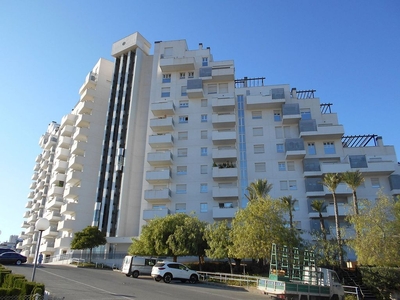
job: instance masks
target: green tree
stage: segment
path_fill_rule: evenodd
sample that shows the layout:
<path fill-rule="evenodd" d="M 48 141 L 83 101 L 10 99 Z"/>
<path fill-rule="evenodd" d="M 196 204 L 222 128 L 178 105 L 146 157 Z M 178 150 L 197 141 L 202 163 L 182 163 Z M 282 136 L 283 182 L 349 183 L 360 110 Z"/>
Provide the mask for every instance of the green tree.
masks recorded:
<path fill-rule="evenodd" d="M 342 179 L 352 191 L 353 199 L 353 206 L 354 212 L 357 216 L 359 212 L 358 206 L 358 202 L 357 195 L 356 191 L 359 186 L 364 182 L 364 178 L 362 174 L 358 169 L 357 171 L 353 172 L 348 171 L 342 174 Z"/>
<path fill-rule="evenodd" d="M 232 228 L 231 235 L 232 245 L 229 249 L 229 257 L 261 259 L 270 258 L 272 243 L 289 246 L 298 246 L 298 239 L 294 240 L 290 229 L 286 227 L 286 221 L 284 218 L 285 209 L 280 201 L 271 199 L 270 197 L 262 198 L 260 197 L 249 202 L 246 208 L 239 210 L 232 222 Z"/>
<path fill-rule="evenodd" d="M 97 226 L 88 226 L 81 231 L 75 233 L 73 238 L 71 242 L 71 249 L 76 249 L 81 250 L 86 249 L 90 249 L 89 260 L 91 263 L 92 255 L 92 249 L 101 245 L 105 245 L 107 242 L 106 237 L 105 239 L 105 234 L 100 231 Z"/>
<path fill-rule="evenodd" d="M 248 200 L 251 201 L 258 198 L 264 198 L 268 195 L 271 190 L 273 185 L 268 183 L 267 179 L 257 179 L 257 180 L 253 182 L 248 186 L 246 190 L 248 191 L 249 195 L 245 195 Z"/>
<path fill-rule="evenodd" d="M 370 265 L 383 266 L 387 267 L 400 265 L 400 254 L 399 250 L 400 236 L 400 202 L 396 201 L 380 192 L 376 201 L 362 200 L 361 202 L 360 211 L 358 215 L 353 215 L 348 217 L 349 222 L 353 225 L 358 233 L 357 237 L 349 242 L 357 254 L 358 262 L 363 265 Z"/>
<path fill-rule="evenodd" d="M 297 201 L 296 199 L 292 199 L 292 197 L 290 194 L 289 196 L 285 196 L 280 198 L 280 199 L 282 202 L 286 211 L 288 212 L 289 216 L 289 225 L 292 231 L 294 229 L 293 222 L 293 214 L 295 202 Z"/>
<path fill-rule="evenodd" d="M 338 186 L 342 181 L 342 175 L 339 173 L 328 173 L 324 175 L 323 179 L 322 184 L 328 188 L 328 189 L 332 194 L 334 205 L 335 223 L 336 231 L 336 235 L 339 251 L 339 262 L 340 266 L 344 266 L 344 260 L 343 249 L 342 244 L 341 233 L 338 216 L 338 208 L 336 196 L 336 190 Z"/>
<path fill-rule="evenodd" d="M 229 256 L 229 249 L 232 245 L 232 242 L 230 236 L 231 229 L 228 224 L 227 219 L 222 221 L 212 223 L 214 224 L 210 224 L 206 227 L 205 236 L 209 247 L 205 251 L 206 256 L 212 259 L 228 259 L 228 263 L 230 267 L 231 273 L 233 273 L 233 267 L 231 258 Z"/>
<path fill-rule="evenodd" d="M 324 200 L 313 200 L 311 204 L 311 208 L 315 211 L 318 212 L 319 217 L 320 227 L 324 242 L 325 241 L 327 240 L 327 234 L 325 226 L 324 219 L 322 213 L 326 208 L 326 204 Z"/>

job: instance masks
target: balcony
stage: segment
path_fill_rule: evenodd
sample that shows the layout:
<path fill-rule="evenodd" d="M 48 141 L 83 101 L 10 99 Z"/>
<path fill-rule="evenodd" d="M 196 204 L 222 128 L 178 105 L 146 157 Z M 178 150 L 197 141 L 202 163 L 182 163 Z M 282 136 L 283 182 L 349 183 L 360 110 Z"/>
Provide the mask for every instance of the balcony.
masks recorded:
<path fill-rule="evenodd" d="M 236 78 L 234 78 L 235 74 L 235 70 L 232 65 L 232 67 L 218 68 L 213 67 L 212 70 L 212 78 L 219 81 L 232 81 Z"/>
<path fill-rule="evenodd" d="M 195 69 L 195 61 L 194 57 L 184 57 L 180 58 L 170 57 L 163 58 L 165 57 L 161 57 L 160 62 L 160 67 L 163 72 L 169 72 L 186 71 L 190 71 Z"/>
<path fill-rule="evenodd" d="M 24 232 L 26 231 L 22 231 L 19 236 L 19 238 L 26 238 L 29 236 Z"/>
<path fill-rule="evenodd" d="M 35 171 L 39 171 L 40 169 L 40 163 L 36 163 L 33 169 Z"/>
<path fill-rule="evenodd" d="M 172 153 L 169 151 L 160 151 L 158 152 L 154 152 L 148 153 L 147 158 L 147 162 L 152 166 L 172 165 Z"/>
<path fill-rule="evenodd" d="M 235 167 L 229 168 L 225 168 L 213 167 L 212 174 L 213 178 L 215 181 L 224 180 L 236 180 L 238 176 L 238 169 Z"/>
<path fill-rule="evenodd" d="M 58 143 L 58 147 L 63 148 L 69 149 L 70 145 L 71 145 L 72 141 L 71 137 L 63 136 L 61 136 Z"/>
<path fill-rule="evenodd" d="M 37 183 L 38 182 L 32 182 L 29 187 L 29 189 L 33 189 L 31 190 L 36 189 Z"/>
<path fill-rule="evenodd" d="M 172 134 L 160 134 L 158 135 L 153 135 L 149 136 L 149 145 L 153 148 L 168 148 L 173 146 L 173 138 Z"/>
<path fill-rule="evenodd" d="M 338 203 L 338 216 L 346 216 L 353 213 L 352 208 L 350 205 L 342 203 Z M 334 209 L 334 205 L 332 204 L 327 206 L 327 215 L 331 217 L 333 216 L 334 218 L 335 214 Z"/>
<path fill-rule="evenodd" d="M 48 237 L 46 238 L 52 237 L 56 237 L 58 235 L 57 226 L 58 225 L 53 225 L 51 226 L 44 231 L 43 230 L 42 237 Z"/>
<path fill-rule="evenodd" d="M 212 151 L 212 159 L 216 162 L 236 161 L 237 159 L 237 150 L 234 148 L 228 148 L 221 147 L 217 148 L 213 148 Z"/>
<path fill-rule="evenodd" d="M 52 136 L 50 137 L 49 137 L 44 146 L 44 150 L 45 149 L 49 150 L 50 149 L 57 144 L 58 139 L 56 138 L 58 137 Z"/>
<path fill-rule="evenodd" d="M 61 182 L 65 182 L 66 176 L 66 174 L 60 173 L 54 173 L 53 176 L 52 176 L 49 184 L 51 185 L 49 186 L 57 185 L 57 183 L 61 181 Z"/>
<path fill-rule="evenodd" d="M 85 102 L 80 102 L 76 105 L 75 109 L 78 114 L 91 114 L 92 111 L 94 107 L 94 102 L 92 101 L 83 101 Z"/>
<path fill-rule="evenodd" d="M 30 208 L 31 208 L 33 203 L 31 200 L 27 201 L 26 205 L 24 206 L 29 209 Z M 33 193 L 32 191 L 31 193 Z"/>
<path fill-rule="evenodd" d="M 171 200 L 171 192 L 169 188 L 165 188 L 163 189 L 159 189 L 145 190 L 144 195 L 144 199 L 148 202 L 170 202 Z"/>
<path fill-rule="evenodd" d="M 160 118 L 151 119 L 150 122 L 150 128 L 155 132 L 160 132 L 173 131 L 174 127 L 174 122 L 172 117 L 168 117 L 162 118 L 164 117 L 158 117 Z"/>
<path fill-rule="evenodd" d="M 23 221 L 21 225 L 21 228 L 29 228 L 30 226 L 30 225 L 27 221 Z"/>
<path fill-rule="evenodd" d="M 49 197 L 53 197 L 62 196 L 64 189 L 64 187 L 56 186 L 54 185 L 49 189 L 48 194 Z"/>
<path fill-rule="evenodd" d="M 76 155 L 74 155 L 69 159 L 68 168 L 70 168 L 78 171 L 82 171 L 84 163 L 84 157 Z"/>
<path fill-rule="evenodd" d="M 235 215 L 238 210 L 238 208 L 237 207 L 225 208 L 221 208 L 217 206 L 215 206 L 212 211 L 213 215 L 213 219 L 230 219 L 234 218 Z"/>
<path fill-rule="evenodd" d="M 73 155 L 84 156 L 87 145 L 87 142 L 81 141 L 74 141 L 74 142 L 71 147 L 71 154 Z"/>
<path fill-rule="evenodd" d="M 47 169 L 49 162 L 47 160 L 43 160 L 41 164 L 40 163 L 40 168 L 43 169 Z"/>
<path fill-rule="evenodd" d="M 45 205 L 46 209 L 56 209 L 61 207 L 63 203 L 63 200 L 61 196 L 57 197 L 55 197 L 49 200 Z"/>
<path fill-rule="evenodd" d="M 80 189 L 80 187 L 74 186 L 67 186 L 64 191 L 64 195 L 63 193 L 64 198 L 72 199 L 76 199 L 78 197 Z"/>
<path fill-rule="evenodd" d="M 89 128 L 85 128 L 77 127 L 75 132 L 73 136 L 74 141 L 75 140 L 82 141 L 87 141 L 87 137 L 89 134 Z"/>
<path fill-rule="evenodd" d="M 246 96 L 246 109 L 281 109 L 282 105 L 285 103 L 285 99 L 272 99 L 272 95 L 265 95 L 259 94 L 261 95 L 250 95 Z"/>
<path fill-rule="evenodd" d="M 70 155 L 70 151 L 69 149 L 61 148 L 57 148 L 56 152 L 55 153 L 55 159 L 62 160 L 64 161 L 69 160 L 68 159 Z"/>
<path fill-rule="evenodd" d="M 80 101 L 80 102 L 89 101 L 93 101 L 94 99 L 95 94 L 95 90 L 91 89 L 87 89 L 81 94 Z"/>
<path fill-rule="evenodd" d="M 306 156 L 306 151 L 304 147 L 304 141 L 300 138 L 294 138 L 292 139 L 286 139 L 285 142 L 286 155 L 286 159 L 302 159 Z"/>
<path fill-rule="evenodd" d="M 60 135 L 63 136 L 71 137 L 73 134 L 75 130 L 75 127 L 71 125 L 68 125 L 64 126 L 61 130 L 61 131 Z"/>
<path fill-rule="evenodd" d="M 235 108 L 235 99 L 233 95 L 232 96 L 213 98 L 212 99 L 212 107 L 214 112 L 220 112 L 233 111 Z"/>
<path fill-rule="evenodd" d="M 30 191 L 32 192 L 29 192 L 27 198 L 32 199 L 33 199 L 35 194 L 34 191 Z"/>
<path fill-rule="evenodd" d="M 53 252 L 55 251 L 54 246 L 54 242 L 52 239 L 51 241 L 47 240 L 46 239 L 46 243 L 45 241 L 44 243 L 40 245 L 40 251 L 43 252 Z"/>
<path fill-rule="evenodd" d="M 197 98 L 201 98 L 204 97 L 203 86 L 202 79 L 189 79 L 187 82 L 187 95 L 189 99 Z"/>
<path fill-rule="evenodd" d="M 333 173 L 345 173 L 345 172 L 350 170 L 351 168 L 349 163 L 332 163 L 324 162 L 322 163 L 321 164 L 321 170 L 322 174 Z"/>
<path fill-rule="evenodd" d="M 239 194 L 239 190 L 237 186 L 233 186 L 231 187 L 213 187 L 212 191 L 212 195 L 214 199 L 219 199 L 230 198 L 230 199 L 234 198 L 238 198 Z"/>
<path fill-rule="evenodd" d="M 70 125 L 70 126 L 73 125 L 76 119 L 76 115 L 74 114 L 68 114 L 64 116 L 63 115 L 60 125 L 60 129 L 63 129 L 65 126 Z"/>
<path fill-rule="evenodd" d="M 343 125 L 326 125 L 322 124 L 317 126 L 317 131 L 301 131 L 300 133 L 300 137 L 306 140 L 311 140 L 324 139 L 322 140 L 331 139 L 341 139 L 344 134 L 344 129 Z"/>
<path fill-rule="evenodd" d="M 54 165 L 54 171 L 59 172 L 65 172 L 66 168 L 67 170 L 68 162 L 64 161 L 59 161 L 61 160 L 57 161 L 56 161 Z"/>
<path fill-rule="evenodd" d="M 79 94 L 81 94 L 87 89 L 93 89 L 96 87 L 97 81 L 97 74 L 92 72 L 89 72 L 89 73 L 86 77 L 84 82 L 79 91 Z"/>
<path fill-rule="evenodd" d="M 27 229 L 25 232 L 26 235 L 30 236 L 34 234 L 35 232 L 35 227 L 33 224 L 32 226 L 27 223 L 29 225 L 26 227 Z"/>
<path fill-rule="evenodd" d="M 344 183 L 340 183 L 337 187 L 336 191 L 335 189 L 335 194 L 338 195 L 352 195 L 352 190 Z M 323 187 L 326 195 L 330 195 L 333 193 L 325 186 Z"/>
<path fill-rule="evenodd" d="M 77 119 L 76 122 L 75 126 L 81 128 L 88 128 L 92 119 L 92 115 L 88 114 L 80 114 Z"/>
<path fill-rule="evenodd" d="M 30 215 L 30 211 L 25 211 L 23 214 L 23 218 L 28 218 Z"/>
<path fill-rule="evenodd" d="M 150 183 L 151 184 L 163 183 L 167 183 L 170 182 L 171 178 L 171 172 L 169 168 L 168 169 L 151 171 L 147 171 L 146 174 L 146 181 Z"/>
<path fill-rule="evenodd" d="M 230 128 L 235 126 L 236 122 L 236 115 L 234 114 L 218 114 L 214 113 L 212 116 L 212 124 L 214 128 Z"/>
<path fill-rule="evenodd" d="M 147 209 L 143 210 L 143 220 L 148 221 L 149 221 L 157 217 L 163 218 L 170 214 L 170 210 L 167 208 L 162 208 L 160 209 Z"/>
<path fill-rule="evenodd" d="M 24 239 L 22 243 L 23 247 L 28 247 L 32 245 L 32 238 L 27 238 L 29 239 Z"/>
<path fill-rule="evenodd" d="M 37 201 L 40 201 L 42 199 L 43 193 L 44 192 L 37 192 L 34 197 L 33 199 Z M 34 203 L 32 208 L 35 208 L 36 203 Z"/>
<path fill-rule="evenodd" d="M 68 172 L 66 178 L 66 183 L 68 183 L 70 185 L 75 185 L 80 182 L 82 178 L 82 174 L 83 174 L 81 171 L 71 170 L 69 171 Z"/>
<path fill-rule="evenodd" d="M 78 205 L 78 203 L 74 202 L 68 202 L 66 204 L 65 202 L 62 206 L 61 205 L 60 214 L 64 215 L 63 214 L 69 215 L 73 214 L 77 211 Z"/>
<path fill-rule="evenodd" d="M 61 220 L 61 216 L 59 212 L 57 211 L 49 211 L 44 214 L 44 218 L 48 219 L 50 222 L 54 222 L 57 221 L 57 222 Z"/>
<path fill-rule="evenodd" d="M 42 159 L 42 154 L 40 154 L 35 158 L 35 162 L 40 163 Z"/>
<path fill-rule="evenodd" d="M 72 231 L 74 229 L 74 225 L 73 227 L 75 221 L 70 219 L 66 220 L 64 220 L 59 222 L 57 228 L 58 231 Z"/>
<path fill-rule="evenodd" d="M 367 163 L 368 163 L 368 168 L 358 168 L 363 175 L 372 176 L 379 176 L 377 175 L 387 176 L 391 175 L 395 170 L 395 167 L 397 163 L 392 161 L 384 161 L 380 160 L 374 161 L 369 160 Z M 357 169 L 352 169 L 353 172 Z"/>
<path fill-rule="evenodd" d="M 167 101 L 169 102 L 165 102 L 151 103 L 151 110 L 154 116 L 158 117 L 160 116 L 173 115 L 175 114 L 175 110 L 174 103 L 171 101 Z"/>
<path fill-rule="evenodd" d="M 38 175 L 39 179 L 43 179 L 42 180 L 46 178 L 47 174 L 47 171 L 46 170 L 42 170 Z"/>
<path fill-rule="evenodd" d="M 212 140 L 214 145 L 228 145 L 235 144 L 236 140 L 236 131 L 229 130 L 219 130 L 221 131 L 214 130 L 212 133 Z"/>
<path fill-rule="evenodd" d="M 58 237 L 60 238 L 56 238 L 55 241 L 54 246 L 55 244 L 55 248 L 70 248 L 70 245 L 72 241 L 72 237 Z"/>
<path fill-rule="evenodd" d="M 46 150 L 45 151 L 44 149 L 42 158 L 44 159 L 48 159 L 50 156 L 50 151 Z"/>
<path fill-rule="evenodd" d="M 27 223 L 30 224 L 35 223 L 37 220 L 37 214 L 35 213 L 31 214 L 27 219 Z"/>

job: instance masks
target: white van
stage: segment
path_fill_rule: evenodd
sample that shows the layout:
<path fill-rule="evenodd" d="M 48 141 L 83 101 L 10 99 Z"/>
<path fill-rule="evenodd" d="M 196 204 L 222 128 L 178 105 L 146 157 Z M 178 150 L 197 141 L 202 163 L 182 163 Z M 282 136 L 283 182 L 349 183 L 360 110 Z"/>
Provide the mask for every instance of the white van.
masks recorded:
<path fill-rule="evenodd" d="M 125 256 L 122 267 L 122 273 L 124 273 L 127 277 L 131 276 L 135 278 L 136 278 L 140 275 L 150 275 L 152 270 L 152 267 L 156 264 L 157 260 L 154 258 L 143 257 L 135 256 Z"/>

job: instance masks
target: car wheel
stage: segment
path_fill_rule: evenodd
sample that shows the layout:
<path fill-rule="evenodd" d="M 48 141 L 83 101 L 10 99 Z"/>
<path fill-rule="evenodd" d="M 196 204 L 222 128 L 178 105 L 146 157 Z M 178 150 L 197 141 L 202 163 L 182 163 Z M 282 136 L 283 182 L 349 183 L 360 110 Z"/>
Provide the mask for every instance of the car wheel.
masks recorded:
<path fill-rule="evenodd" d="M 139 271 L 135 271 L 132 273 L 132 277 L 134 278 L 138 278 L 139 274 Z"/>
<path fill-rule="evenodd" d="M 198 276 L 194 274 L 193 273 L 190 277 L 189 282 L 192 284 L 196 283 L 198 280 Z"/>
<path fill-rule="evenodd" d="M 126 277 L 130 277 L 130 274 L 126 274 L 125 273 Z"/>
<path fill-rule="evenodd" d="M 168 273 L 164 275 L 163 280 L 165 283 L 170 283 L 172 280 L 172 274 Z"/>
<path fill-rule="evenodd" d="M 153 279 L 157 282 L 161 281 L 161 277 L 156 277 Z"/>
<path fill-rule="evenodd" d="M 22 261 L 21 260 L 17 260 L 16 263 L 16 265 L 21 265 L 22 263 Z"/>

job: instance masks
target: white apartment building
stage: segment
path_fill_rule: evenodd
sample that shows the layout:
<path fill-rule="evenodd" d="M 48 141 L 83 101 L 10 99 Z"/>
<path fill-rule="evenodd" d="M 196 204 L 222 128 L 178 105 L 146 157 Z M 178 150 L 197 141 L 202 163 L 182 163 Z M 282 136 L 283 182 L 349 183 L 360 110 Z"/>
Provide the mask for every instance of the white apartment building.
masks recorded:
<path fill-rule="evenodd" d="M 247 186 L 256 179 L 267 179 L 273 186 L 270 194 L 274 199 L 291 195 L 296 201 L 294 216 L 297 228 L 307 233 L 312 229 L 318 229 L 318 214 L 311 209 L 310 204 L 313 199 L 325 199 L 328 205 L 325 214 L 328 227 L 334 229 L 334 216 L 331 193 L 321 185 L 322 174 L 359 169 L 367 180 L 357 191 L 359 198 L 375 199 L 379 189 L 390 195 L 400 195 L 400 172 L 394 147 L 384 145 L 381 137 L 375 135 L 345 136 L 344 126 L 338 122 L 337 114 L 331 111 L 332 104 L 323 104 L 313 90 L 299 91 L 287 85 L 264 85 L 264 78 L 235 78 L 234 60 L 214 61 L 210 48 L 204 48 L 201 43 L 196 50 L 189 50 L 185 40 L 154 42 L 154 53 L 150 54 L 151 44 L 137 32 L 114 43 L 111 54 L 115 58 L 111 89 L 95 90 L 98 99 L 107 95 L 108 109 L 98 120 L 98 134 L 89 134 L 84 146 L 98 151 L 90 159 L 84 150 L 84 157 L 72 158 L 72 142 L 63 147 L 55 145 L 55 160 L 69 162 L 63 177 L 53 171 L 49 179 L 57 188 L 60 181 L 65 185 L 59 196 L 47 193 L 47 201 L 59 200 L 60 220 L 54 219 L 54 253 L 61 254 L 66 252 L 73 233 L 91 224 L 106 233 L 108 241 L 106 251 L 127 251 L 133 237 L 138 236 L 143 225 L 151 219 L 177 213 L 194 213 L 202 220 L 210 222 L 233 218 L 236 212 L 247 205 L 245 194 Z M 342 226 L 346 226 L 344 219 L 351 206 L 353 192 L 343 184 L 337 191 Z M 66 126 L 76 127 L 69 136 L 53 134 L 57 137 L 70 137 L 76 141 L 75 133 L 85 128 L 77 126 L 77 119 L 70 124 L 61 124 L 59 132 Z M 54 212 L 46 202 L 47 216 Z M 93 171 L 92 176 L 84 176 L 88 168 Z M 83 194 L 83 186 L 88 186 L 88 194 Z M 101 163 L 91 167 L 92 159 Z M 37 192 L 35 185 L 32 196 L 36 198 Z M 63 157 L 56 151 L 69 153 Z M 53 241 L 46 234 L 45 241 Z M 82 161 L 73 164 L 74 158 Z M 28 228 L 33 224 L 31 219 Z"/>
<path fill-rule="evenodd" d="M 22 254 L 26 255 L 31 262 L 34 257 L 38 238 L 38 234 L 34 229 L 35 221 L 42 216 L 50 221 L 50 227 L 42 233 L 40 252 L 47 256 L 64 254 L 70 251 L 70 244 L 73 233 L 81 230 L 92 223 L 93 215 L 93 207 L 96 196 L 97 180 L 104 132 L 105 118 L 108 107 L 108 98 L 112 77 L 113 63 L 101 58 L 86 77 L 82 86 L 79 91 L 79 100 L 72 111 L 63 117 L 60 124 L 53 122 L 49 125 L 47 132 L 41 137 L 39 144 L 43 151 L 36 159 L 36 163 L 28 197 L 30 199 L 26 205 L 29 210 L 25 212 L 26 221 L 21 226 L 27 229 L 19 236 L 25 240 L 17 245 Z"/>

